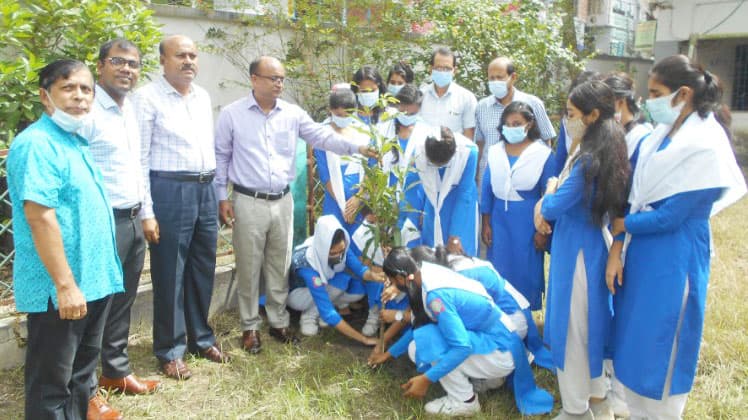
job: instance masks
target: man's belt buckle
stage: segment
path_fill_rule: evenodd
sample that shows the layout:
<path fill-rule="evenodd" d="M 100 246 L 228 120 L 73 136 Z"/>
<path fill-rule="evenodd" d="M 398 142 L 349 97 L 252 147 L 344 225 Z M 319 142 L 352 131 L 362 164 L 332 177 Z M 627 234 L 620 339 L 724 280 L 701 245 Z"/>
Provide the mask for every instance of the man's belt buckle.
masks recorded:
<path fill-rule="evenodd" d="M 130 209 L 130 213 L 129 215 L 130 219 L 134 219 L 138 216 L 139 212 L 141 209 L 142 205 L 140 203 Z"/>
<path fill-rule="evenodd" d="M 200 172 L 198 176 L 198 183 L 208 183 L 212 181 L 214 174 L 211 172 Z"/>

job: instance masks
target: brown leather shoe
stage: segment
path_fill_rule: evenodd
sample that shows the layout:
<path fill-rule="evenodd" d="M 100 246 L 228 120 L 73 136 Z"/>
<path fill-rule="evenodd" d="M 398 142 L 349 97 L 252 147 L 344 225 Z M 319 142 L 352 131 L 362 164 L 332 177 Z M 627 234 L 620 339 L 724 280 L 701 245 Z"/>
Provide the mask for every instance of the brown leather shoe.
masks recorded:
<path fill-rule="evenodd" d="M 199 354 L 202 357 L 212 361 L 216 363 L 227 363 L 230 361 L 230 357 L 225 353 L 220 350 L 216 345 L 214 345 L 206 349 L 200 350 Z"/>
<path fill-rule="evenodd" d="M 97 393 L 95 396 L 90 399 L 88 405 L 87 420 L 119 420 L 123 419 L 122 414 L 118 411 L 110 406 L 106 400 L 102 396 Z"/>
<path fill-rule="evenodd" d="M 270 327 L 269 330 L 269 335 L 276 339 L 278 341 L 285 344 L 291 344 L 295 345 L 299 344 L 300 340 L 287 328 L 274 328 Z"/>
<path fill-rule="evenodd" d="M 99 377 L 99 386 L 105 389 L 112 390 L 132 395 L 138 395 L 151 393 L 160 387 L 161 382 L 157 380 L 147 380 L 138 378 L 133 373 L 123 378 L 114 379 L 103 376 Z"/>
<path fill-rule="evenodd" d="M 164 375 L 170 378 L 178 380 L 185 380 L 189 379 L 193 375 L 189 369 L 182 359 L 178 358 L 161 364 L 161 370 Z"/>
<path fill-rule="evenodd" d="M 248 330 L 243 332 L 242 337 L 242 348 L 248 352 L 252 354 L 258 354 L 261 350 L 261 341 L 259 331 L 255 330 Z"/>

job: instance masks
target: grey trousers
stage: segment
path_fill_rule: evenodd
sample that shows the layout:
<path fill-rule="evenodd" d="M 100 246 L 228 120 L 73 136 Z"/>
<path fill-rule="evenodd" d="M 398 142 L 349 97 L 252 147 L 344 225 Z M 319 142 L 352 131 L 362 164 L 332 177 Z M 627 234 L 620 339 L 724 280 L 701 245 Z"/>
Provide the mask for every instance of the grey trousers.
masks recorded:
<path fill-rule="evenodd" d="M 262 273 L 266 298 L 265 306 L 269 325 L 274 328 L 284 328 L 289 326 L 290 317 L 286 307 L 289 288 L 288 274 L 292 250 L 293 222 L 293 199 L 291 194 L 287 194 L 281 199 L 272 201 L 252 197 L 235 192 L 233 200 L 235 220 L 233 232 L 233 241 L 237 274 L 237 284 L 238 304 L 242 331 L 259 330 L 262 322 L 259 312 L 260 278 Z"/>
<path fill-rule="evenodd" d="M 140 218 L 121 217 L 115 217 L 116 231 L 116 240 L 119 258 L 121 262 L 124 276 L 124 292 L 113 295 L 110 310 L 106 322 L 102 339 L 102 352 L 101 357 L 102 375 L 108 378 L 116 379 L 125 377 L 132 373 L 130 368 L 127 347 L 130 328 L 131 308 L 135 300 L 145 257 L 145 241 Z"/>

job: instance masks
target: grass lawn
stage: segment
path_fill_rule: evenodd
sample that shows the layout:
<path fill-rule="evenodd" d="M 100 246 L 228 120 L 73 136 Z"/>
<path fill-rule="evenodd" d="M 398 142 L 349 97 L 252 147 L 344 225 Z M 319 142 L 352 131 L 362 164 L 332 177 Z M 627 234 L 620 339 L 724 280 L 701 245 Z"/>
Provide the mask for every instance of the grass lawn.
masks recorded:
<path fill-rule="evenodd" d="M 364 363 L 369 350 L 345 339 L 333 330 L 325 329 L 319 337 L 304 340 L 302 346 L 296 349 L 279 345 L 264 333 L 264 352 L 254 357 L 239 349 L 237 313 L 225 313 L 212 320 L 220 340 L 234 358 L 229 365 L 218 365 L 204 360 L 187 358 L 195 376 L 186 382 L 165 380 L 163 388 L 157 395 L 138 397 L 111 395 L 109 400 L 129 418 L 190 419 L 225 418 L 231 419 L 268 418 L 276 419 L 295 418 L 385 418 L 389 419 L 425 417 L 422 402 L 403 399 L 399 388 L 414 372 L 412 365 L 404 357 L 377 370 L 368 369 Z M 713 259 L 705 331 L 697 377 L 685 411 L 686 419 L 738 419 L 748 417 L 748 290 L 748 260 L 743 236 L 748 232 L 748 199 L 744 199 L 715 218 L 712 223 L 717 255 Z M 23 418 L 23 373 L 20 369 L 0 372 L 0 419 Z M 159 377 L 155 360 L 151 354 L 150 330 L 137 326 L 131 338 L 130 353 L 135 372 L 142 377 Z M 511 393 L 503 388 L 480 397 L 482 412 L 478 418 L 512 419 L 521 417 L 515 407 Z M 536 370 L 536 377 L 540 385 L 551 391 L 556 399 L 556 411 L 561 409 L 554 376 L 543 370 Z M 444 395 L 439 385 L 431 385 L 427 400 Z M 361 326 L 360 316 L 353 324 Z"/>

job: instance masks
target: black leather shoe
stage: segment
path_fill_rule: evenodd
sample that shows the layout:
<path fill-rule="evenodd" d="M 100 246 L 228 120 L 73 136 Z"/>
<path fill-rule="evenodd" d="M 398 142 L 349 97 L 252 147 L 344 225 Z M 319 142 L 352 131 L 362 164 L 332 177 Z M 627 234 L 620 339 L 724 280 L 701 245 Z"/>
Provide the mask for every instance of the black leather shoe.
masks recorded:
<path fill-rule="evenodd" d="M 299 344 L 300 340 L 287 328 L 269 328 L 269 335 L 274 338 L 278 341 L 285 344 L 291 344 L 295 345 Z"/>

